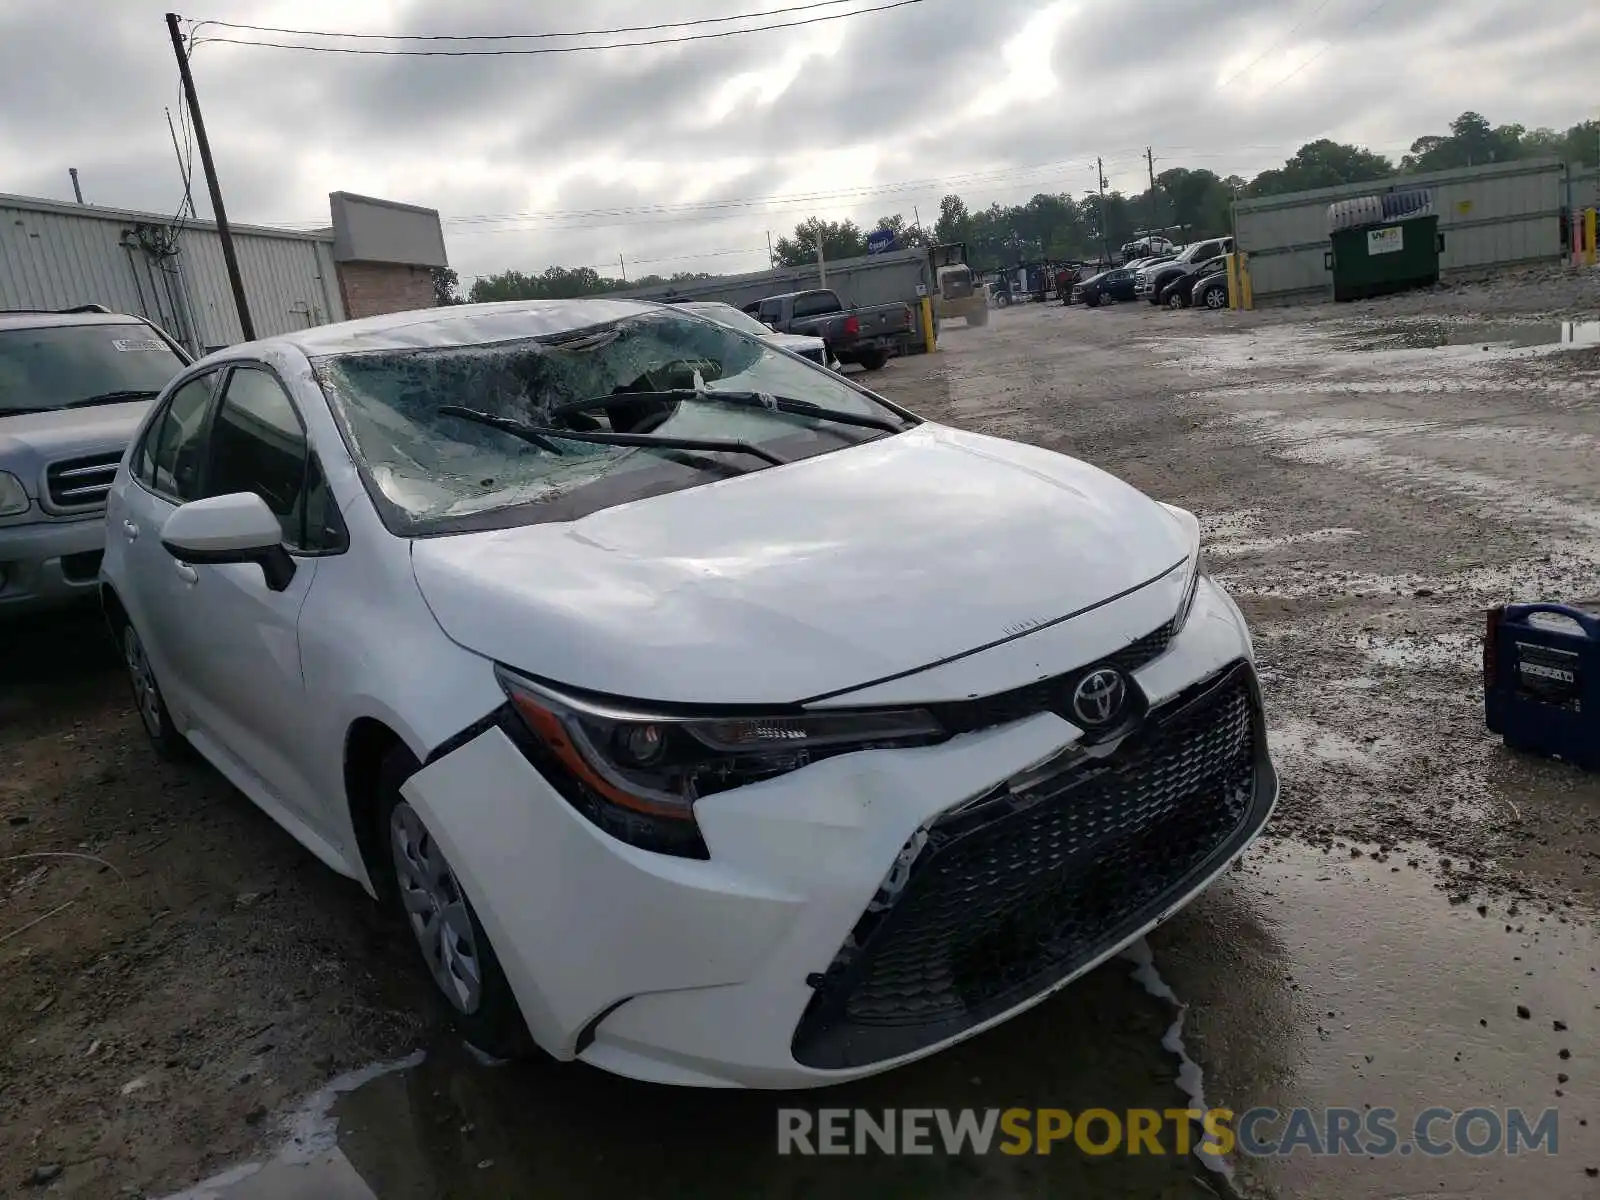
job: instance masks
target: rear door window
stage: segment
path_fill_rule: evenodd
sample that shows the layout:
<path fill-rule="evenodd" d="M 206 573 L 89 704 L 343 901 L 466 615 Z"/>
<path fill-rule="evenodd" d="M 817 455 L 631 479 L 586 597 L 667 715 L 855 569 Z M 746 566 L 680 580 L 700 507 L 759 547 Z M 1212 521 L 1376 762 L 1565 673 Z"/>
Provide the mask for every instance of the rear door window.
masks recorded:
<path fill-rule="evenodd" d="M 173 393 L 161 412 L 150 425 L 133 460 L 133 475 L 153 491 L 178 503 L 200 498 L 206 425 L 211 403 L 221 372 L 212 371 L 189 380 Z"/>
<path fill-rule="evenodd" d="M 206 490 L 212 496 L 248 492 L 259 495 L 279 519 L 286 544 L 299 547 L 302 539 L 303 508 L 308 450 L 306 437 L 292 403 L 273 375 L 255 368 L 238 368 L 229 379 L 211 431 L 210 468 Z"/>
<path fill-rule="evenodd" d="M 794 315 L 798 318 L 829 314 L 839 311 L 841 306 L 836 296 L 830 292 L 817 292 L 797 297 L 794 303 Z"/>

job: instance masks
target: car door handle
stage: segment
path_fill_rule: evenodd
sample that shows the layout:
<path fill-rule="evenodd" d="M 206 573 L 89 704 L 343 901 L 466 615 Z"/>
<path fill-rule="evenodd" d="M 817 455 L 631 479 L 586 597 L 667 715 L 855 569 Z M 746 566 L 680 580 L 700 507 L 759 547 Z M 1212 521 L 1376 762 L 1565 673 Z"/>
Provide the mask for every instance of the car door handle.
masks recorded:
<path fill-rule="evenodd" d="M 127 540 L 132 541 L 137 539 L 140 533 L 139 526 L 130 520 L 124 520 L 122 524 L 122 529 Z"/>
<path fill-rule="evenodd" d="M 198 583 L 198 573 L 193 566 L 183 562 L 174 560 L 175 570 L 180 579 L 191 585 Z"/>

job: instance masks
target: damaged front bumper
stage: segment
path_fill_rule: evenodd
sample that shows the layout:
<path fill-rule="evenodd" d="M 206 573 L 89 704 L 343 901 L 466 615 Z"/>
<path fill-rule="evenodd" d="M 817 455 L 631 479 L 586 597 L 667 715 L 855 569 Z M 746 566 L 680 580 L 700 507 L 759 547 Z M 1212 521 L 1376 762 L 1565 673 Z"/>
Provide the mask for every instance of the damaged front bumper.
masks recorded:
<path fill-rule="evenodd" d="M 1164 652 L 1132 675 L 1150 708 L 1132 734 L 1085 750 L 1081 730 L 1048 710 L 929 747 L 864 751 L 819 761 L 782 777 L 706 797 L 695 808 L 709 860 L 676 858 L 623 845 L 578 815 L 539 775 L 503 731 L 493 726 L 430 764 L 405 784 L 404 793 L 442 844 L 492 941 L 535 1040 L 551 1053 L 645 1080 L 706 1086 L 801 1087 L 859 1078 L 937 1051 L 1037 1003 L 1179 910 L 1237 857 L 1265 824 L 1277 796 L 1244 622 L 1220 588 L 1203 581 L 1190 619 Z"/>

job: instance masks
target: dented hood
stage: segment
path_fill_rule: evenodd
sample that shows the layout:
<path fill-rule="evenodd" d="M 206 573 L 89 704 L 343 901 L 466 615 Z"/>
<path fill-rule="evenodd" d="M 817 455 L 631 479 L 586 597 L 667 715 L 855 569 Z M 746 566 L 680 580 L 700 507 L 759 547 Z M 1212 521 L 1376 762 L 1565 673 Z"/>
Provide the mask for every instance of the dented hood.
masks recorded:
<path fill-rule="evenodd" d="M 578 688 L 636 699 L 711 704 L 795 702 L 931 665 L 1093 606 L 1151 580 L 1182 561 L 1190 549 L 1187 529 L 1165 508 L 1095 467 L 1038 448 L 924 424 L 906 433 L 779 467 L 605 509 L 574 521 L 415 540 L 412 552 L 417 585 L 445 632 L 461 645 L 527 673 Z"/>

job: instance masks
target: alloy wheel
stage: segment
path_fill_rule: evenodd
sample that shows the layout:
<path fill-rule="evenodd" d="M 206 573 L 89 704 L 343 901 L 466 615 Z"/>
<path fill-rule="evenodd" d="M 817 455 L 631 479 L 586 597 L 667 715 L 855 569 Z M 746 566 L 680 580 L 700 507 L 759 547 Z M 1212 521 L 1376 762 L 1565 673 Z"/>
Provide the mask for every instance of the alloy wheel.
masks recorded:
<path fill-rule="evenodd" d="M 419 948 L 439 989 L 458 1011 L 468 1016 L 477 1011 L 482 998 L 482 961 L 478 952 L 474 928 L 463 893 L 442 850 L 410 805 L 402 800 L 394 806 L 390 819 L 390 844 L 399 893 Z"/>
<path fill-rule="evenodd" d="M 1221 290 L 1213 288 L 1207 291 L 1205 299 L 1208 308 L 1215 310 L 1221 309 L 1225 303 L 1225 297 Z"/>
<path fill-rule="evenodd" d="M 149 735 L 158 741 L 163 735 L 163 720 L 159 690 L 148 657 L 132 624 L 124 623 L 122 640 L 124 657 L 139 714 Z"/>

